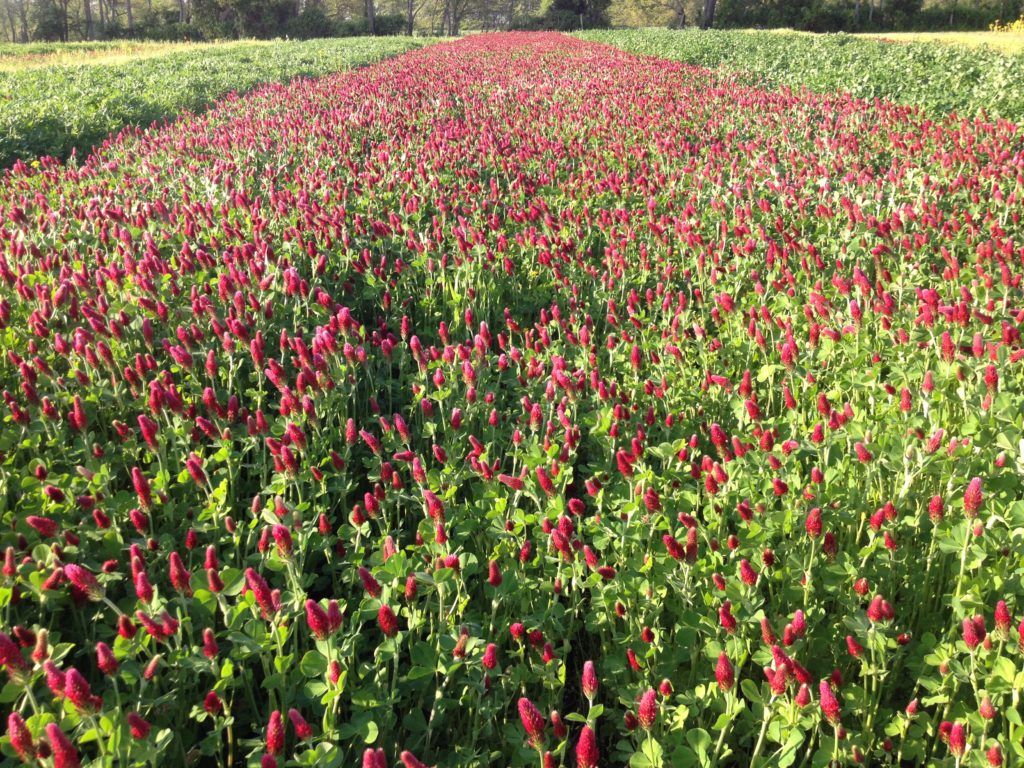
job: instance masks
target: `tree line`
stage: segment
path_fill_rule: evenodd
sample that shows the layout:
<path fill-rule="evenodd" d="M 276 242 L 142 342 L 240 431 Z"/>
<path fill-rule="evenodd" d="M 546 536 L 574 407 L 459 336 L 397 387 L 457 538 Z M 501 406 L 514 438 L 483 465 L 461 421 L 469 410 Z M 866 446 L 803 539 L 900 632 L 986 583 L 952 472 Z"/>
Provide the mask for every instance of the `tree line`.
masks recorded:
<path fill-rule="evenodd" d="M 337 36 L 407 34 L 458 35 L 464 32 L 509 29 L 544 29 L 569 30 L 615 26 L 789 27 L 812 31 L 859 31 L 912 29 L 984 29 L 997 20 L 1007 21 L 1024 13 L 1024 0 L 0 0 L 0 38 L 13 42 L 125 39 L 198 40 L 281 37 L 302 38 Z"/>

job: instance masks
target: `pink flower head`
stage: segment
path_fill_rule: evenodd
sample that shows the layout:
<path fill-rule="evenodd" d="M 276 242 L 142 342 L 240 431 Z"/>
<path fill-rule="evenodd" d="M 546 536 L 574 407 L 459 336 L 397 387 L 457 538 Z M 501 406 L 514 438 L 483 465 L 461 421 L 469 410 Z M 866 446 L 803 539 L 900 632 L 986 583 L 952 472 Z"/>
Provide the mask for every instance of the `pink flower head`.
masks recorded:
<path fill-rule="evenodd" d="M 279 555 L 284 558 L 290 558 L 293 550 L 293 542 L 290 530 L 285 526 L 280 524 L 276 524 L 270 529 L 275 542 Z"/>
<path fill-rule="evenodd" d="M 360 566 L 358 570 L 358 575 L 367 594 L 374 599 L 379 599 L 382 592 L 382 587 L 367 568 Z"/>
<path fill-rule="evenodd" d="M 486 648 L 483 656 L 482 663 L 485 669 L 492 670 L 497 666 L 497 645 L 494 643 L 489 643 Z"/>
<path fill-rule="evenodd" d="M 149 482 L 139 467 L 135 467 L 131 470 L 132 482 L 138 498 L 140 506 L 144 509 L 149 509 L 152 505 L 152 494 Z"/>
<path fill-rule="evenodd" d="M 582 677 L 582 689 L 586 697 L 591 701 L 595 700 L 599 687 L 599 681 L 595 670 L 594 663 L 590 660 L 584 662 Z"/>
<path fill-rule="evenodd" d="M 393 637 L 398 631 L 398 620 L 393 610 L 388 605 L 384 604 L 380 608 L 378 612 L 378 624 L 381 630 L 386 637 Z"/>
<path fill-rule="evenodd" d="M 221 714 L 223 710 L 223 702 L 215 691 L 209 691 L 204 698 L 203 709 L 209 714 L 215 716 Z"/>
<path fill-rule="evenodd" d="M 46 737 L 52 753 L 54 768 L 81 768 L 78 754 L 71 742 L 56 723 L 51 722 L 46 725 L 45 729 Z"/>
<path fill-rule="evenodd" d="M 312 737 L 312 728 L 297 709 L 291 708 L 288 712 L 288 716 L 293 726 L 297 738 L 301 741 L 306 741 Z"/>
<path fill-rule="evenodd" d="M 405 768 L 429 768 L 421 761 L 412 753 L 408 751 L 404 751 L 400 753 L 399 758 Z"/>
<path fill-rule="evenodd" d="M 651 730 L 656 721 L 658 712 L 658 703 L 656 691 L 652 688 L 647 690 L 642 696 L 637 711 L 637 715 L 640 726 L 646 730 Z"/>
<path fill-rule="evenodd" d="M 253 593 L 257 604 L 260 608 L 264 618 L 270 618 L 276 611 L 276 609 L 272 591 L 264 578 L 252 568 L 247 568 L 244 574 L 247 586 Z"/>
<path fill-rule="evenodd" d="M 521 720 L 529 741 L 534 748 L 539 748 L 544 743 L 545 737 L 545 721 L 543 716 L 530 700 L 525 697 L 521 697 L 518 702 L 518 709 Z"/>
<path fill-rule="evenodd" d="M 20 679 L 22 675 L 28 668 L 28 664 L 23 656 L 19 645 L 8 635 L 0 630 L 0 664 L 6 668 L 9 676 L 13 679 Z"/>
<path fill-rule="evenodd" d="M 819 685 L 820 701 L 822 712 L 828 721 L 834 726 L 839 723 L 841 714 L 841 706 L 828 680 L 822 680 Z"/>
<path fill-rule="evenodd" d="M 965 490 L 963 499 L 965 515 L 969 518 L 975 518 L 980 509 L 983 501 L 982 480 L 980 477 L 974 477 L 969 483 Z"/>
<path fill-rule="evenodd" d="M 103 704 L 99 697 L 93 695 L 89 684 L 77 669 L 72 667 L 64 675 L 64 696 L 81 712 L 92 712 Z"/>
<path fill-rule="evenodd" d="M 989 765 L 993 768 L 1000 768 L 1003 764 L 1003 755 L 1000 743 L 996 743 L 986 751 L 986 759 Z"/>
<path fill-rule="evenodd" d="M 177 552 L 171 552 L 169 559 L 169 564 L 170 580 L 175 590 L 187 596 L 191 596 L 192 592 L 191 585 L 191 575 L 185 566 L 180 556 Z"/>
<path fill-rule="evenodd" d="M 127 720 L 131 734 L 134 739 L 144 739 L 149 735 L 151 728 L 151 724 L 135 712 L 130 712 L 127 716 Z"/>
<path fill-rule="evenodd" d="M 96 644 L 97 664 L 98 668 L 105 674 L 111 676 L 117 673 L 119 666 L 111 648 L 105 642 L 99 642 Z"/>
<path fill-rule="evenodd" d="M 330 623 L 326 611 L 315 601 L 307 599 L 305 606 L 307 623 L 314 636 L 320 640 L 324 640 L 331 635 Z"/>
<path fill-rule="evenodd" d="M 12 711 L 8 717 L 8 723 L 7 734 L 12 746 L 22 761 L 28 763 L 34 761 L 35 755 L 35 748 L 31 734 L 24 720 L 18 712 Z"/>
<path fill-rule="evenodd" d="M 995 626 L 995 630 L 1001 639 L 1007 639 L 1012 626 L 1012 617 L 1005 601 L 1000 600 L 996 603 L 994 620 Z"/>
<path fill-rule="evenodd" d="M 271 714 L 265 732 L 265 740 L 267 751 L 272 755 L 278 755 L 284 750 L 285 738 L 284 728 L 280 710 L 274 710 Z"/>
<path fill-rule="evenodd" d="M 962 757 L 966 750 L 966 734 L 964 724 L 957 722 L 952 725 L 948 735 L 948 745 L 950 753 L 955 757 Z"/>
<path fill-rule="evenodd" d="M 810 510 L 805 525 L 807 533 L 811 538 L 816 538 L 820 536 L 822 532 L 822 513 L 820 507 L 815 507 Z"/>
<path fill-rule="evenodd" d="M 968 649 L 972 651 L 977 648 L 984 639 L 986 633 L 985 632 L 983 621 L 979 623 L 976 618 L 965 618 L 962 622 L 962 638 Z"/>
<path fill-rule="evenodd" d="M 727 655 L 724 652 L 719 655 L 715 671 L 716 680 L 720 690 L 725 691 L 731 690 L 735 682 L 733 665 Z"/>
<path fill-rule="evenodd" d="M 596 737 L 596 735 L 590 725 L 585 725 L 582 730 L 576 745 L 575 751 L 577 768 L 597 768 L 600 760 L 600 753 Z"/>

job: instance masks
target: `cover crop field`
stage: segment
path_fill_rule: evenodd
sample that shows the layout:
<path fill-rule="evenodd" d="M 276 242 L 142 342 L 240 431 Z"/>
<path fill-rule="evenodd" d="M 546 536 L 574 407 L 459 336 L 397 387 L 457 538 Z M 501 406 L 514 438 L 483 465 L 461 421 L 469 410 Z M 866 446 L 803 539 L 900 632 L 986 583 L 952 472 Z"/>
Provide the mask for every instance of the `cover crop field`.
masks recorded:
<path fill-rule="evenodd" d="M 442 766 L 1012 765 L 1024 761 L 1024 587 L 1022 575 L 1024 136 L 1010 121 L 934 117 L 910 107 L 826 94 L 760 90 L 721 74 L 555 34 L 480 35 L 420 49 L 357 71 L 263 88 L 157 130 L 124 136 L 76 166 L 18 164 L 0 185 L 0 384 L 7 412 L 0 435 L 0 661 L 8 732 L 0 743 L 7 765 Z"/>

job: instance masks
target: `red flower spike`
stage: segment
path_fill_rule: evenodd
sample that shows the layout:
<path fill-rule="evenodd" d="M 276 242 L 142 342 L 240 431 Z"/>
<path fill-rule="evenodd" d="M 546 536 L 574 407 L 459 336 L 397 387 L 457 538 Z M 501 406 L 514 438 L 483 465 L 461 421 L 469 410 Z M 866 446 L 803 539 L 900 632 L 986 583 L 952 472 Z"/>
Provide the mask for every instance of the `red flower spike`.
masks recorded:
<path fill-rule="evenodd" d="M 566 738 L 568 730 L 565 724 L 557 710 L 552 710 L 549 716 L 551 722 L 553 735 L 556 739 L 561 740 Z"/>
<path fill-rule="evenodd" d="M 295 731 L 296 737 L 299 741 L 305 741 L 311 738 L 313 734 L 311 727 L 299 712 L 294 707 L 288 710 L 288 716 Z"/>
<path fill-rule="evenodd" d="M 652 729 L 657 719 L 658 707 L 657 692 L 653 689 L 648 689 L 642 696 L 637 709 L 637 715 L 638 721 L 641 727 L 648 731 Z"/>
<path fill-rule="evenodd" d="M 1000 744 L 996 743 L 986 751 L 986 759 L 989 765 L 993 768 L 1000 768 L 1003 764 L 1003 756 Z"/>
<path fill-rule="evenodd" d="M 949 751 L 954 757 L 959 758 L 963 756 L 966 750 L 966 734 L 964 725 L 958 722 L 953 724 L 949 731 L 948 740 Z"/>
<path fill-rule="evenodd" d="M 542 715 L 528 698 L 523 697 L 518 700 L 518 709 L 521 721 L 526 732 L 528 740 L 535 749 L 539 749 L 543 745 L 545 738 L 545 722 Z"/>
<path fill-rule="evenodd" d="M 308 598 L 305 605 L 307 623 L 312 634 L 319 640 L 325 640 L 332 634 L 329 620 L 326 611 L 316 602 Z"/>
<path fill-rule="evenodd" d="M 139 740 L 147 738 L 151 729 L 151 724 L 135 712 L 130 712 L 127 716 L 127 721 L 132 738 Z"/>
<path fill-rule="evenodd" d="M 117 673 L 119 666 L 111 648 L 106 643 L 98 642 L 96 646 L 97 662 L 98 667 L 105 675 L 112 676 Z"/>
<path fill-rule="evenodd" d="M 722 691 L 728 691 L 732 689 L 735 683 L 734 670 L 731 661 L 724 652 L 719 655 L 715 670 L 715 675 L 718 686 Z"/>
<path fill-rule="evenodd" d="M 578 768 L 598 768 L 600 760 L 600 753 L 595 732 L 589 725 L 585 725 L 581 732 L 575 748 L 576 764 Z"/>
<path fill-rule="evenodd" d="M 834 693 L 828 680 L 822 680 L 819 685 L 820 703 L 822 712 L 826 719 L 834 726 L 839 723 L 841 714 L 841 709 L 839 701 Z"/>
<path fill-rule="evenodd" d="M 22 761 L 28 763 L 33 762 L 35 758 L 35 746 L 30 732 L 24 720 L 18 712 L 11 712 L 8 717 L 7 726 L 7 734 L 13 748 Z"/>
<path fill-rule="evenodd" d="M 975 518 L 982 505 L 983 500 L 982 481 L 981 477 L 974 477 L 969 483 L 965 491 L 963 500 L 965 516 L 969 518 Z"/>
<path fill-rule="evenodd" d="M 381 606 L 378 612 L 378 624 L 381 630 L 386 637 L 393 637 L 398 631 L 398 619 L 394 612 L 387 604 Z"/>
<path fill-rule="evenodd" d="M 46 738 L 52 753 L 54 768 L 81 768 L 78 753 L 70 741 L 57 724 L 51 722 L 46 725 L 45 730 Z"/>
<path fill-rule="evenodd" d="M 422 762 L 412 753 L 408 751 L 403 751 L 400 755 L 400 759 L 404 767 L 405 768 L 429 768 L 426 764 Z"/>
<path fill-rule="evenodd" d="M 581 682 L 583 693 L 591 702 L 596 698 L 599 687 L 599 681 L 592 661 L 588 660 L 584 662 Z"/>
<path fill-rule="evenodd" d="M 271 714 L 265 732 L 265 742 L 268 753 L 275 756 L 283 752 L 285 743 L 285 736 L 282 718 L 280 711 L 274 710 Z"/>
<path fill-rule="evenodd" d="M 223 710 L 223 703 L 218 695 L 214 691 L 210 691 L 205 695 L 203 706 L 204 710 L 209 714 L 215 716 L 221 714 Z"/>

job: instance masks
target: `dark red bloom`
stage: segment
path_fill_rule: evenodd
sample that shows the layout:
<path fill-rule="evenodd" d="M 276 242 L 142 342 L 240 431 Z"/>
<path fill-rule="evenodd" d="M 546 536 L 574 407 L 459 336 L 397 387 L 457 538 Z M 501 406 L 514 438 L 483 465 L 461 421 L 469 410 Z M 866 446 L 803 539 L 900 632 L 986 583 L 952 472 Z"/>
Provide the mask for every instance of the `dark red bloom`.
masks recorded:
<path fill-rule="evenodd" d="M 819 686 L 821 710 L 826 719 L 835 726 L 839 723 L 841 714 L 841 706 L 828 680 L 822 680 Z"/>
<path fill-rule="evenodd" d="M 330 636 L 331 632 L 330 625 L 326 611 L 315 601 L 308 599 L 305 604 L 307 622 L 310 629 L 314 636 L 319 640 L 323 640 Z"/>
<path fill-rule="evenodd" d="M 425 763 L 421 762 L 414 754 L 408 751 L 403 751 L 399 757 L 404 767 L 405 768 L 428 768 Z"/>
<path fill-rule="evenodd" d="M 727 655 L 724 652 L 719 655 L 715 670 L 715 677 L 720 690 L 725 691 L 731 690 L 735 682 L 733 665 Z"/>
<path fill-rule="evenodd" d="M 17 711 L 9 713 L 7 724 L 7 734 L 12 746 L 22 761 L 27 763 L 34 760 L 35 748 L 31 734 L 25 722 Z"/>
<path fill-rule="evenodd" d="M 543 716 L 528 698 L 523 697 L 518 700 L 518 709 L 521 720 L 529 741 L 534 748 L 539 748 L 544 743 L 545 737 L 545 721 Z"/>
<path fill-rule="evenodd" d="M 648 689 L 642 696 L 637 709 L 637 715 L 640 726 L 646 730 L 651 730 L 657 719 L 658 709 L 657 692 L 653 689 Z"/>
<path fill-rule="evenodd" d="M 281 714 L 279 710 L 274 710 L 271 714 L 265 732 L 265 742 L 267 750 L 271 755 L 277 755 L 284 751 L 285 737 L 284 727 Z"/>
<path fill-rule="evenodd" d="M 588 660 L 584 662 L 582 677 L 582 689 L 585 696 L 592 701 L 596 698 L 599 687 L 599 681 L 592 661 Z"/>
<path fill-rule="evenodd" d="M 381 630 L 386 637 L 393 637 L 398 631 L 398 619 L 394 612 L 387 604 L 381 606 L 378 612 L 378 624 Z"/>
<path fill-rule="evenodd" d="M 144 739 L 149 735 L 151 728 L 151 724 L 135 712 L 130 712 L 127 716 L 127 720 L 132 737 L 136 739 Z"/>
<path fill-rule="evenodd" d="M 966 734 L 964 725 L 958 722 L 953 724 L 949 732 L 948 739 L 949 752 L 955 757 L 962 757 L 966 750 Z"/>
<path fill-rule="evenodd" d="M 982 505 L 983 500 L 982 481 L 980 477 L 974 477 L 969 483 L 965 490 L 963 499 L 965 515 L 969 518 L 975 518 Z"/>
<path fill-rule="evenodd" d="M 297 709 L 291 708 L 288 712 L 288 716 L 293 726 L 297 738 L 301 741 L 309 740 L 312 736 L 312 728 L 298 711 Z"/>
<path fill-rule="evenodd" d="M 79 754 L 67 737 L 56 723 L 51 722 L 46 725 L 45 731 L 52 755 L 54 768 L 80 768 Z"/>
<path fill-rule="evenodd" d="M 589 725 L 584 725 L 576 745 L 575 750 L 577 768 L 598 768 L 600 759 L 600 753 L 596 735 L 593 730 Z"/>

